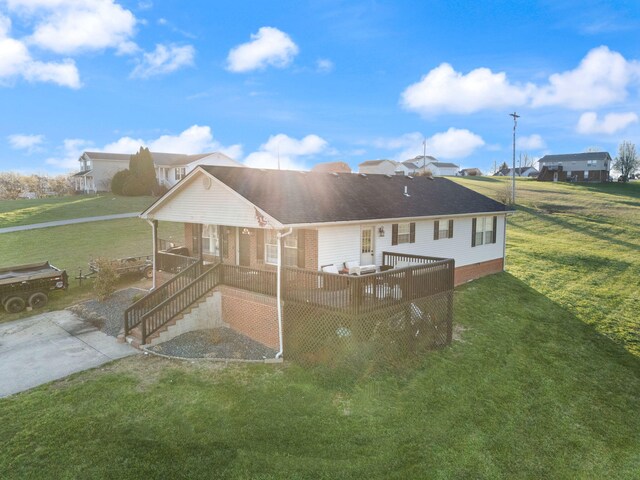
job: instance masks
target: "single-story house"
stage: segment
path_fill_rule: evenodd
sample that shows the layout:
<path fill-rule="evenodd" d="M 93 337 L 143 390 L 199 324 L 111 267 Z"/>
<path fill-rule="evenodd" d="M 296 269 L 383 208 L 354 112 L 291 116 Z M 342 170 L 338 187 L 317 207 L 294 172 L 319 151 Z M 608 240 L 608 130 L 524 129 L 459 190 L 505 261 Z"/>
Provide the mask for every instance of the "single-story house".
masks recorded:
<path fill-rule="evenodd" d="M 396 174 L 397 166 L 397 162 L 392 160 L 384 159 L 380 159 L 378 160 L 370 160 L 362 162 L 358 166 L 359 173 L 370 174 L 385 174 L 392 175 Z"/>
<path fill-rule="evenodd" d="M 610 178 L 610 172 L 612 160 L 608 152 L 585 152 L 581 153 L 550 155 L 546 155 L 539 160 L 539 164 L 540 172 L 538 176 L 539 181 L 607 182 Z"/>
<path fill-rule="evenodd" d="M 447 162 L 431 161 L 426 163 L 425 169 L 431 171 L 432 175 L 437 177 L 444 176 L 457 176 L 460 168 L 459 166 L 453 163 Z"/>
<path fill-rule="evenodd" d="M 110 191 L 111 180 L 117 172 L 128 168 L 131 155 L 114 153 L 85 151 L 79 158 L 80 170 L 71 177 L 75 190 L 79 192 L 92 193 L 103 191 Z M 174 185 L 196 166 L 201 164 L 208 165 L 240 166 L 240 163 L 221 153 L 217 152 L 191 155 L 156 152 L 151 152 L 157 177 L 158 183 L 169 188 Z"/>
<path fill-rule="evenodd" d="M 515 177 L 521 177 L 538 178 L 539 172 L 536 168 L 532 166 L 526 167 L 517 167 L 515 170 Z M 497 171 L 493 176 L 509 176 L 509 177 L 513 175 L 514 169 L 510 168 L 504 168 Z"/>
<path fill-rule="evenodd" d="M 411 269 L 434 268 L 428 275 L 447 273 L 451 286 L 504 270 L 506 215 L 511 212 L 505 205 L 444 178 L 365 174 L 346 174 L 206 166 L 200 165 L 140 215 L 152 225 L 154 244 L 163 236 L 157 222 L 178 222 L 184 224 L 186 250 L 190 256 L 224 269 L 206 282 L 218 298 L 212 301 L 218 313 L 212 315 L 238 331 L 266 345 L 282 349 L 281 297 L 274 285 L 283 285 L 289 296 L 306 305 L 331 301 L 334 308 L 373 309 L 372 302 L 400 301 L 416 295 L 433 283 L 419 281 L 420 273 Z M 145 313 L 127 316 L 125 332 L 135 331 Z M 142 341 L 149 341 L 147 328 Z M 145 300 L 147 308 L 156 304 Z"/>

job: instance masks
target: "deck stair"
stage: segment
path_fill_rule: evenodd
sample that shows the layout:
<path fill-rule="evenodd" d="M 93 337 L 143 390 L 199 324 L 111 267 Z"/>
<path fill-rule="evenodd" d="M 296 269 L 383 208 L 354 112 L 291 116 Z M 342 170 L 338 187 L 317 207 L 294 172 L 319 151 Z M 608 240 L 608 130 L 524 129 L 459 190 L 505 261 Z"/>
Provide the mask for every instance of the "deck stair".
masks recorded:
<path fill-rule="evenodd" d="M 169 281 L 152 291 L 129 307 L 125 312 L 125 318 L 124 339 L 134 346 L 138 347 L 149 343 L 157 338 L 171 326 L 198 307 L 207 297 L 214 288 L 220 283 L 221 277 L 220 265 L 206 265 L 199 261 L 184 270 Z"/>

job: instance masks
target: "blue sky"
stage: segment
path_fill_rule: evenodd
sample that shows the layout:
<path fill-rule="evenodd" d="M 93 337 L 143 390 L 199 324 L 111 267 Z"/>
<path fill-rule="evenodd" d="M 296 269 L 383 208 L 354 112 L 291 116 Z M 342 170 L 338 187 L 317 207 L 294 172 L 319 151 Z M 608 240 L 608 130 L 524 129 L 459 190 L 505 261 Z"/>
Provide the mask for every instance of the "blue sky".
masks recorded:
<path fill-rule="evenodd" d="M 507 115 L 515 110 L 520 114 L 517 151 L 536 157 L 549 153 L 570 153 L 596 146 L 615 154 L 620 140 L 639 141 L 640 36 L 640 2 L 634 1 L 363 1 L 216 2 L 83 0 L 0 0 L 0 170 L 58 173 L 73 171 L 82 150 L 105 150 L 132 154 L 141 143 L 153 150 L 192 153 L 219 150 L 251 166 L 276 167 L 278 155 L 284 168 L 306 168 L 323 161 L 345 161 L 355 168 L 364 160 L 380 158 L 403 160 L 422 153 L 422 140 L 427 138 L 427 153 L 440 159 L 487 170 L 511 157 L 512 119 Z"/>

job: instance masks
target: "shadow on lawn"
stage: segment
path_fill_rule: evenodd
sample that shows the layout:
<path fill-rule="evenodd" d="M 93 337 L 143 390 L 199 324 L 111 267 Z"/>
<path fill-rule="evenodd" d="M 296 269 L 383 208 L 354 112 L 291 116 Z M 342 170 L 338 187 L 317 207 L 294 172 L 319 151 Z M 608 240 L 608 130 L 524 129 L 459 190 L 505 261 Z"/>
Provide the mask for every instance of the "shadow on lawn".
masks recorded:
<path fill-rule="evenodd" d="M 606 242 L 615 244 L 625 248 L 631 249 L 636 251 L 640 248 L 640 244 L 633 243 L 618 239 L 614 237 L 600 233 L 596 230 L 589 228 L 577 226 L 560 216 L 546 213 L 531 207 L 519 205 L 517 209 L 523 211 L 550 223 L 554 224 L 564 229 L 571 230 Z"/>

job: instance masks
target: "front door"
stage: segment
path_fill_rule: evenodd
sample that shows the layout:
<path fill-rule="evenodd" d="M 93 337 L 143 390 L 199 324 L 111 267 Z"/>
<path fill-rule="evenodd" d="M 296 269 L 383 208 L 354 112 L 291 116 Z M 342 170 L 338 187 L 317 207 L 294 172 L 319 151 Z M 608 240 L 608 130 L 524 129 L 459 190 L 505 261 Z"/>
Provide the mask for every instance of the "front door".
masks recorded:
<path fill-rule="evenodd" d="M 361 252 L 360 265 L 371 265 L 375 264 L 374 257 L 374 227 L 363 227 L 361 231 Z"/>
<path fill-rule="evenodd" d="M 250 242 L 251 238 L 250 234 L 246 233 L 242 233 L 242 231 L 247 229 L 240 229 L 239 238 L 239 266 L 250 266 Z"/>

